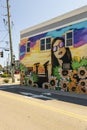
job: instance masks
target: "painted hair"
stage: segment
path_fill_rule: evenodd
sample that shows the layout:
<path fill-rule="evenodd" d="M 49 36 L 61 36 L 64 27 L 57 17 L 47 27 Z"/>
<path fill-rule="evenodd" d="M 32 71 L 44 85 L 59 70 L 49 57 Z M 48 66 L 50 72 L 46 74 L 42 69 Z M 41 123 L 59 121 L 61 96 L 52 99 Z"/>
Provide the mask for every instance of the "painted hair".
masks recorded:
<path fill-rule="evenodd" d="M 53 68 L 60 65 L 57 59 L 54 54 L 53 47 L 53 46 L 57 40 L 61 40 L 64 44 L 65 47 L 65 41 L 63 37 L 57 37 L 53 39 L 51 49 L 51 55 L 52 69 L 52 75 L 53 73 Z M 60 58 L 65 62 L 63 63 L 70 63 L 70 68 L 73 68 L 71 66 L 72 58 L 71 53 L 69 48 L 67 46 L 66 51 L 66 55 L 65 53 L 64 57 Z"/>

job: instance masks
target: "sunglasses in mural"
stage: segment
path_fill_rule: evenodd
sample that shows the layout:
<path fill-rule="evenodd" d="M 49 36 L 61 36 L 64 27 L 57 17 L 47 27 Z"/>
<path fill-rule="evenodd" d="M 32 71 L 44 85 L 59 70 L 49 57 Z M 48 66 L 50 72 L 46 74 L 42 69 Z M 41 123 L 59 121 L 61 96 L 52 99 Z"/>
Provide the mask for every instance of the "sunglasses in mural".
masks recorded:
<path fill-rule="evenodd" d="M 53 52 L 56 52 L 58 50 L 60 50 L 58 49 L 64 47 L 64 42 L 62 42 L 56 46 L 53 46 Z"/>

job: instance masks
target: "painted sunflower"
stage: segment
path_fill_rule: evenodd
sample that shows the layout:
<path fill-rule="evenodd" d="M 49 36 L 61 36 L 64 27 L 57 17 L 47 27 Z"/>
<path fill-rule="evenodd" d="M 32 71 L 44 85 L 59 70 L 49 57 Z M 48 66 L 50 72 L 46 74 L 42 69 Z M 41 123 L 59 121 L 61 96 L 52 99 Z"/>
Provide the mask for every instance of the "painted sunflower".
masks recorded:
<path fill-rule="evenodd" d="M 33 83 L 33 85 L 32 86 L 36 88 L 38 88 L 38 84 L 37 83 Z"/>
<path fill-rule="evenodd" d="M 79 86 L 79 92 L 82 94 L 87 94 L 87 88 L 84 86 Z"/>
<path fill-rule="evenodd" d="M 27 85 L 29 86 L 33 86 L 33 79 L 31 78 L 30 77 L 27 81 Z"/>
<path fill-rule="evenodd" d="M 50 77 L 49 78 L 49 82 L 51 89 L 55 89 L 57 87 L 58 79 L 57 81 L 56 77 L 52 76 Z"/>
<path fill-rule="evenodd" d="M 83 78 L 82 79 L 86 78 L 87 72 L 86 68 L 84 67 L 80 67 L 78 70 L 78 74 L 79 78 Z"/>
<path fill-rule="evenodd" d="M 70 70 L 64 70 L 60 68 L 59 71 L 59 72 L 61 76 L 61 78 L 65 79 L 68 78 L 69 78 L 70 74 Z"/>
<path fill-rule="evenodd" d="M 24 79 L 21 83 L 21 85 L 25 85 L 25 81 Z"/>
<path fill-rule="evenodd" d="M 67 91 L 68 85 L 68 81 L 61 80 L 60 82 L 61 90 L 66 91 Z"/>
<path fill-rule="evenodd" d="M 45 89 L 50 89 L 50 84 L 48 82 L 44 82 L 42 85 L 42 88 Z"/>
<path fill-rule="evenodd" d="M 70 75 L 71 82 L 72 81 L 76 83 L 78 79 L 78 72 L 75 70 L 73 70 Z"/>
<path fill-rule="evenodd" d="M 78 92 L 78 87 L 76 83 L 74 82 L 70 82 L 68 85 L 68 90 L 71 92 Z"/>
<path fill-rule="evenodd" d="M 83 79 L 81 79 L 78 84 L 79 86 L 86 87 L 87 85 L 87 80 Z"/>

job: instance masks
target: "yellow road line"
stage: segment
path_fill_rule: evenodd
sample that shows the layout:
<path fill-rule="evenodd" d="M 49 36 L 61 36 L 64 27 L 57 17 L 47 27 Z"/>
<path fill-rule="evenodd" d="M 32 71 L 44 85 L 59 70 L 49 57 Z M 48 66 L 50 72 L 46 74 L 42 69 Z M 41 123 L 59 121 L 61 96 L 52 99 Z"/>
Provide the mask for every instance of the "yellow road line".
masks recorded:
<path fill-rule="evenodd" d="M 25 98 L 22 96 L 21 96 L 14 94 L 14 95 L 9 93 L 0 91 L 0 96 L 2 96 L 16 100 L 26 103 L 31 104 L 31 105 L 40 107 L 48 110 L 56 112 L 62 114 L 66 115 L 70 117 L 75 118 L 80 120 L 85 121 L 87 122 L 87 116 L 82 115 L 71 112 L 61 109 L 50 106 L 48 106 L 44 104 L 37 102 L 33 100 L 28 99 L 30 98 Z"/>

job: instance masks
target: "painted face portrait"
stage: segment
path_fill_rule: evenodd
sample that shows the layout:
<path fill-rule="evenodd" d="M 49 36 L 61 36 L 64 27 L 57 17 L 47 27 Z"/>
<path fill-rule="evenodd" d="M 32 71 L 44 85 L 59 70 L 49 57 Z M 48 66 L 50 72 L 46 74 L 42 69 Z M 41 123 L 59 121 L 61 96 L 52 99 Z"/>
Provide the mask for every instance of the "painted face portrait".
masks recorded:
<path fill-rule="evenodd" d="M 65 45 L 63 41 L 59 39 L 60 40 L 56 40 L 53 45 L 53 52 L 56 58 L 59 59 L 63 57 L 65 55 L 66 51 L 65 46 L 63 45 Z"/>

